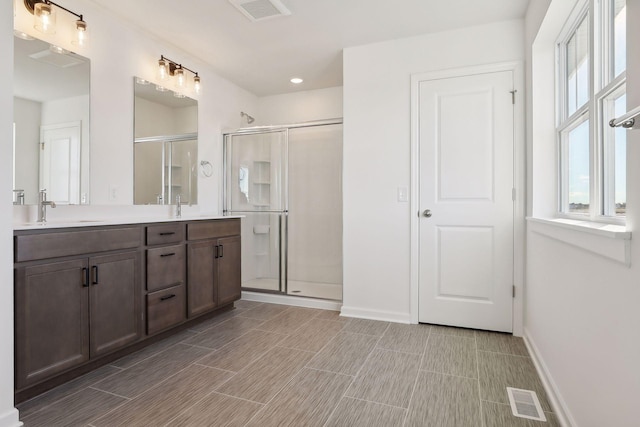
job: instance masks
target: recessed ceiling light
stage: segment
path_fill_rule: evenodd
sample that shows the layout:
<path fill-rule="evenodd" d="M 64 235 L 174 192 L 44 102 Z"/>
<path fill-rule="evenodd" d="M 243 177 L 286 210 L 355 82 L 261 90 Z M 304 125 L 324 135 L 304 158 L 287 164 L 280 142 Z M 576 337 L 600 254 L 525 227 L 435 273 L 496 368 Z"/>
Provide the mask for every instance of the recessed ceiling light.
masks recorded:
<path fill-rule="evenodd" d="M 295 84 L 299 84 L 303 82 L 303 79 L 301 78 L 295 77 L 290 80 L 290 82 Z"/>

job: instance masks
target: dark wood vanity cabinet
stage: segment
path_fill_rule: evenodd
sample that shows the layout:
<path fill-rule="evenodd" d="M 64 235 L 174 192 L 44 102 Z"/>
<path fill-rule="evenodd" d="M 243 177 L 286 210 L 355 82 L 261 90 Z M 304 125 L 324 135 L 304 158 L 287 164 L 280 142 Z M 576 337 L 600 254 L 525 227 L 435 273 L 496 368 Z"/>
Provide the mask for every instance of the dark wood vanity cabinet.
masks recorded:
<path fill-rule="evenodd" d="M 188 311 L 189 317 L 193 317 L 213 309 L 233 302 L 241 297 L 241 254 L 240 219 L 230 219 L 211 222 L 191 223 L 187 225 L 188 277 Z"/>
<path fill-rule="evenodd" d="M 198 316 L 231 306 L 240 296 L 241 249 L 240 218 L 113 226 L 14 231 L 15 345 L 16 398 L 18 402 L 60 383 L 61 378 L 71 378 L 118 356 L 145 345 L 153 335 L 162 335 Z"/>
<path fill-rule="evenodd" d="M 187 318 L 186 301 L 186 250 L 184 242 L 185 236 L 185 223 L 180 223 L 146 226 L 146 280 L 147 334 L 152 335 L 184 322 Z"/>
<path fill-rule="evenodd" d="M 88 361 L 89 357 L 89 289 L 85 286 L 88 264 L 85 259 L 65 261 L 15 269 L 15 330 L 16 388 L 21 389 Z"/>
<path fill-rule="evenodd" d="M 69 260 L 41 259 L 42 251 L 37 249 L 23 255 L 15 270 L 15 327 L 16 385 L 18 389 L 26 387 L 86 362 L 91 359 L 124 347 L 142 337 L 141 319 L 140 270 L 140 253 L 136 250 L 128 250 L 112 254 L 89 256 L 76 256 Z M 16 246 L 20 247 L 26 241 L 41 249 L 55 241 L 65 242 L 70 238 L 62 233 L 42 233 L 16 237 Z M 60 247 L 60 255 L 75 251 L 74 247 Z M 90 230 L 71 237 L 83 239 L 89 236 Z M 120 246 L 132 246 L 131 239 L 127 238 Z"/>

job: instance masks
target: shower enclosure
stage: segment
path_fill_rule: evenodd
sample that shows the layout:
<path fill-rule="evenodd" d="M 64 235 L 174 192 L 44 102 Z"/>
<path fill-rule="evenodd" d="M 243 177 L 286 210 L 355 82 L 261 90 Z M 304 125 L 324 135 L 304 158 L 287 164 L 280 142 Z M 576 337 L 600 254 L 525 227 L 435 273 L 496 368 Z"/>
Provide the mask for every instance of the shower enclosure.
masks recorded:
<path fill-rule="evenodd" d="M 224 214 L 244 215 L 242 222 L 242 285 L 244 290 L 260 291 L 334 300 L 342 300 L 342 123 L 338 120 L 293 125 L 246 128 L 224 135 L 225 180 Z"/>
<path fill-rule="evenodd" d="M 180 135 L 136 138 L 134 142 L 134 204 L 154 204 L 169 205 L 174 203 L 177 195 L 181 195 L 181 203 L 188 204 L 197 204 L 197 171 L 195 166 L 197 157 L 197 134 L 184 134 Z"/>

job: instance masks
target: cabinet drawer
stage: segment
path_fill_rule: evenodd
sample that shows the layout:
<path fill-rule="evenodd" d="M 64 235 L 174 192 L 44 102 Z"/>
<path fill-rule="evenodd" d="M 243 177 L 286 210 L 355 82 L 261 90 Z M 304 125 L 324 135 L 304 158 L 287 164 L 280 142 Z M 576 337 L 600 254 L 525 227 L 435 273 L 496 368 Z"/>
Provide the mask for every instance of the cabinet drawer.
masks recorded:
<path fill-rule="evenodd" d="M 180 223 L 173 223 L 171 224 L 166 224 L 150 226 L 146 226 L 146 241 L 147 245 L 154 245 L 176 243 L 184 240 L 184 224 Z"/>
<path fill-rule="evenodd" d="M 168 246 L 157 248 L 147 250 L 147 274 L 146 276 L 147 290 L 151 291 L 179 284 L 183 284 L 185 281 L 186 266 L 185 245 L 176 245 L 174 246 Z"/>
<path fill-rule="evenodd" d="M 168 289 L 151 293 L 147 295 L 147 332 L 150 335 L 163 330 L 180 323 L 186 319 L 186 309 L 185 284 L 169 288 Z"/>
<path fill-rule="evenodd" d="M 111 228 L 76 231 L 63 230 L 59 232 L 17 235 L 15 239 L 15 262 L 45 259 L 75 255 L 79 255 L 116 250 L 136 248 L 141 245 L 141 227 L 124 227 L 122 228 Z"/>
<path fill-rule="evenodd" d="M 203 221 L 196 221 L 188 223 L 187 228 L 187 236 L 188 240 L 210 239 L 227 236 L 240 235 L 241 229 L 240 219 L 236 218 L 232 219 Z"/>

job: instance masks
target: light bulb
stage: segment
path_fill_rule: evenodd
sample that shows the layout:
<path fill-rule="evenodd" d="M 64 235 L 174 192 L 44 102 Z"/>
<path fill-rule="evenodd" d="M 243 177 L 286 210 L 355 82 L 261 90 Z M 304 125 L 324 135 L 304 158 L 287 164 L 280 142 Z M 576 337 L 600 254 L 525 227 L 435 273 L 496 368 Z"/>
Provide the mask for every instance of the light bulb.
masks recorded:
<path fill-rule="evenodd" d="M 55 24 L 56 26 L 56 15 L 55 11 L 50 4 L 39 2 L 34 5 L 34 28 L 39 31 L 46 34 L 54 34 L 56 31 Z"/>
<path fill-rule="evenodd" d="M 76 30 L 74 38 L 71 43 L 82 47 L 86 46 L 87 42 L 87 27 L 86 22 L 81 19 L 76 21 Z"/>
<path fill-rule="evenodd" d="M 160 59 L 158 62 L 158 78 L 161 80 L 166 80 L 169 76 L 168 67 L 168 63 L 164 59 Z"/>
<path fill-rule="evenodd" d="M 174 72 L 174 76 L 176 80 L 174 85 L 178 88 L 183 88 L 186 86 L 186 82 L 185 78 L 184 69 L 180 68 L 177 68 Z"/>
<path fill-rule="evenodd" d="M 194 90 L 196 94 L 199 94 L 201 90 L 201 81 L 199 76 L 197 74 L 194 78 Z"/>

